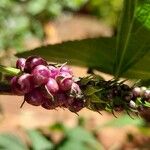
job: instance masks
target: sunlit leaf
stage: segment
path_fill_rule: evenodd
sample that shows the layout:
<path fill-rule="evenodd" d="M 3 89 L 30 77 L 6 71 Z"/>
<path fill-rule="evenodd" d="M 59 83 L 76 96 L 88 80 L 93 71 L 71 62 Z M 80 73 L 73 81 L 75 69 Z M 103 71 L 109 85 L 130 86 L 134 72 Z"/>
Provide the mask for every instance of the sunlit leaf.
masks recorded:
<path fill-rule="evenodd" d="M 13 135 L 9 134 L 1 134 L 0 137 L 0 149 L 3 150 L 28 150 L 24 143 L 17 137 Z"/>
<path fill-rule="evenodd" d="M 28 130 L 27 132 L 29 137 L 31 141 L 33 150 L 52 150 L 53 149 L 53 145 L 51 141 L 46 139 L 38 130 Z"/>

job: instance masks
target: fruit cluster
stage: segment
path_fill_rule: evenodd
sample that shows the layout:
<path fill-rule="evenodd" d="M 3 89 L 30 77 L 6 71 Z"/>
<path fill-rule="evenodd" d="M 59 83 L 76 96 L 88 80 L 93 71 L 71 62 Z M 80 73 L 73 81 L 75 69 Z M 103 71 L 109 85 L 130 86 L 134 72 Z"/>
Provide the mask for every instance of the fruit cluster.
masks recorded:
<path fill-rule="evenodd" d="M 129 112 L 137 112 L 138 114 L 139 109 L 142 108 L 150 107 L 150 91 L 148 88 L 144 87 L 138 87 L 134 85 L 133 86 L 129 86 L 122 81 L 121 82 L 117 80 L 114 79 L 106 81 L 102 79 L 98 79 L 98 77 L 96 76 L 88 76 L 90 77 L 86 77 L 80 81 L 80 87 L 82 90 L 84 94 L 86 101 L 86 107 L 90 109 L 98 112 L 102 110 L 105 110 L 113 113 L 115 111 L 120 111 L 118 112 L 125 110 L 129 115 Z"/>
<path fill-rule="evenodd" d="M 61 65 L 53 64 L 48 64 L 45 60 L 40 57 L 35 56 L 31 56 L 26 59 L 22 58 L 19 58 L 16 63 L 16 68 L 20 69 L 20 74 L 12 78 L 11 81 L 12 92 L 17 95 L 24 95 L 24 102 L 26 102 L 32 105 L 37 106 L 41 106 L 46 109 L 54 109 L 57 107 L 62 107 L 67 108 L 71 111 L 76 113 L 85 107 L 83 97 L 81 90 L 79 86 L 75 81 L 72 70 L 65 64 Z"/>

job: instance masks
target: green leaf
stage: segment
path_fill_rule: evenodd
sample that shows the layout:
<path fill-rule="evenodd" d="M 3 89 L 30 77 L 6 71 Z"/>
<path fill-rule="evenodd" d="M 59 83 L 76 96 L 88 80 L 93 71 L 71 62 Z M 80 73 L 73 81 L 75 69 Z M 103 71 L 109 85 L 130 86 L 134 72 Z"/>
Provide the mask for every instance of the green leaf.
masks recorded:
<path fill-rule="evenodd" d="M 135 11 L 137 0 L 124 0 L 124 3 L 122 12 L 120 21 L 118 29 L 117 43 L 116 50 L 115 69 L 114 67 L 115 71 L 115 75 L 117 78 L 120 74 L 121 69 L 123 65 L 125 54 L 127 53 L 128 49 L 128 43 L 130 39 L 132 27 L 134 22 L 134 17 Z"/>
<path fill-rule="evenodd" d="M 141 0 L 137 0 L 139 2 L 135 10 L 136 2 L 137 1 L 125 0 L 124 2 L 130 1 L 125 7 L 128 7 L 128 9 L 132 9 L 129 7 L 131 7 L 129 3 L 132 3 L 135 1 L 135 5 L 133 10 L 132 11 L 132 20 L 127 20 L 126 17 L 125 13 L 121 23 L 121 24 L 125 25 L 124 24 L 129 21 L 129 25 L 125 27 L 128 29 L 121 27 L 122 30 L 126 30 L 126 33 L 122 32 L 124 31 L 120 31 L 121 33 L 119 34 L 126 34 L 127 38 L 125 41 L 126 41 L 125 45 L 122 44 L 123 40 L 122 38 L 126 38 L 125 37 L 118 35 L 117 55 L 116 58 L 115 73 L 117 77 L 122 76 L 134 78 L 149 78 L 150 76 L 150 69 L 148 66 L 149 62 L 150 50 L 150 43 L 149 45 L 150 37 L 150 18 L 150 5 L 149 3 L 145 1 L 141 2 Z M 135 11 L 135 17 L 133 14 Z M 149 24 L 149 29 L 148 27 Z"/>
<path fill-rule="evenodd" d="M 30 140 L 31 139 L 33 150 L 52 150 L 53 149 L 53 145 L 51 141 L 47 140 L 38 130 L 28 130 L 27 132 L 29 136 Z"/>
<path fill-rule="evenodd" d="M 65 147 L 66 145 L 66 144 L 71 146 L 72 144 L 72 148 L 73 146 L 73 145 L 75 146 L 74 149 L 75 148 L 77 149 L 74 150 L 78 149 L 76 148 L 77 147 L 79 146 L 79 149 L 84 150 L 101 150 L 103 149 L 102 146 L 91 133 L 85 130 L 84 128 L 80 127 L 75 127 L 77 128 L 69 129 L 67 133 L 66 134 L 68 140 L 69 138 L 69 141 L 65 143 Z M 62 150 L 66 150 L 68 149 L 64 149 Z M 71 142 L 74 142 L 74 144 L 73 143 Z"/>
<path fill-rule="evenodd" d="M 133 119 L 127 115 L 122 115 L 122 116 L 116 119 L 116 118 L 107 122 L 100 127 L 117 127 L 118 128 L 123 127 L 129 125 L 138 125 L 136 126 L 141 125 L 143 124 L 143 120 L 139 118 L 136 117 Z"/>
<path fill-rule="evenodd" d="M 19 53 L 16 55 L 19 57 L 26 57 L 32 55 L 38 55 L 50 61 L 58 62 L 61 63 L 68 62 L 69 64 L 87 67 L 94 68 L 110 74 L 112 74 L 112 66 L 114 59 L 114 55 L 115 49 L 114 51 L 115 43 L 115 39 L 113 38 L 94 38 L 92 39 L 86 39 L 78 41 L 72 41 L 66 42 L 59 44 L 43 46 L 30 51 Z"/>
<path fill-rule="evenodd" d="M 1 134 L 0 137 L 0 149 L 3 150 L 27 150 L 27 148 L 23 142 L 17 137 L 13 135 L 9 134 Z"/>
<path fill-rule="evenodd" d="M 91 86 L 88 86 L 84 92 L 87 96 L 89 96 L 95 93 L 100 91 L 102 89 L 97 88 L 97 89 Z"/>

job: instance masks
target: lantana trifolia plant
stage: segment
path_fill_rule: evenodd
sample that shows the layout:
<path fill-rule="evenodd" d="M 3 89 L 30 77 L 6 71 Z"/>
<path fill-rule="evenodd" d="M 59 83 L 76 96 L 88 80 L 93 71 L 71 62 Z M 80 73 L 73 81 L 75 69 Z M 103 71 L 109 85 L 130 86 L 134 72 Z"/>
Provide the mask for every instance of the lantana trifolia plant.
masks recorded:
<path fill-rule="evenodd" d="M 35 106 L 41 106 L 46 109 L 56 109 L 57 107 L 66 108 L 75 113 L 78 113 L 81 109 L 86 108 L 101 113 L 102 110 L 111 112 L 115 115 L 114 111 L 125 111 L 130 115 L 131 112 L 136 114 L 150 107 L 150 90 L 149 86 L 150 76 L 150 66 L 149 68 L 150 60 L 150 22 L 148 19 L 150 16 L 150 2 L 147 0 L 124 0 L 118 28 L 117 37 L 99 38 L 86 39 L 77 41 L 71 41 L 53 45 L 42 46 L 33 50 L 24 52 L 17 54 L 19 58 L 16 63 L 16 68 L 7 67 L 1 66 L 0 69 L 1 72 L 10 76 L 10 78 L 6 78 L 8 82 L 7 86 L 4 85 L 4 80 L 0 85 L 0 91 L 24 96 L 24 100 L 21 108 L 25 102 Z M 105 80 L 97 74 L 92 73 L 91 75 L 84 77 L 75 77 L 72 70 L 68 65 L 69 64 L 74 65 L 82 66 L 106 73 L 108 73 L 114 77 L 110 80 Z M 126 84 L 126 80 L 132 81 L 135 84 L 130 85 Z M 49 64 L 46 60 L 53 62 L 58 62 Z M 68 63 L 66 64 L 66 59 Z"/>

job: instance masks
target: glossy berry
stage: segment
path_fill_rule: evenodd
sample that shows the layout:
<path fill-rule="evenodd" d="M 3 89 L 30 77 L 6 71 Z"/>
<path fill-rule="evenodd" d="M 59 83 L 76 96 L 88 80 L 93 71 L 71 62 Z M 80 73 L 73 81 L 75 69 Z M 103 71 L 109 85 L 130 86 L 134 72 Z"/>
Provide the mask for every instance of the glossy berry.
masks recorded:
<path fill-rule="evenodd" d="M 72 79 L 72 75 L 71 75 L 67 72 L 61 72 L 56 76 L 56 80 L 59 82 L 67 79 Z"/>
<path fill-rule="evenodd" d="M 48 81 L 45 86 L 46 86 L 48 91 L 53 94 L 58 92 L 59 88 L 59 87 L 55 79 L 51 78 L 49 78 Z"/>
<path fill-rule="evenodd" d="M 30 104 L 35 106 L 39 106 L 43 103 L 44 99 L 44 98 L 40 90 L 36 88 L 36 89 L 33 90 L 29 93 L 25 94 L 24 99 L 26 102 Z"/>
<path fill-rule="evenodd" d="M 19 95 L 21 94 L 21 95 L 29 92 L 34 88 L 33 79 L 32 75 L 28 74 L 24 74 L 18 77 L 13 77 L 11 81 L 11 84 L 13 92 Z"/>
<path fill-rule="evenodd" d="M 19 58 L 16 63 L 16 68 L 21 69 L 19 70 L 24 71 L 26 60 L 25 58 Z"/>
<path fill-rule="evenodd" d="M 66 72 L 70 74 L 71 75 L 73 75 L 73 71 L 72 70 L 69 66 L 65 65 L 64 65 L 60 68 L 60 72 Z"/>
<path fill-rule="evenodd" d="M 27 58 L 25 65 L 25 72 L 29 72 L 30 73 L 36 66 L 40 65 L 44 65 L 44 66 L 48 65 L 46 61 L 40 57 L 35 56 L 31 56 Z"/>
<path fill-rule="evenodd" d="M 50 99 L 45 99 L 42 104 L 41 106 L 46 109 L 51 110 L 51 109 L 55 109 L 56 107 L 55 103 Z"/>
<path fill-rule="evenodd" d="M 55 79 L 55 78 L 59 73 L 59 69 L 53 66 L 49 65 L 48 68 L 50 72 L 50 77 Z"/>
<path fill-rule="evenodd" d="M 40 65 L 36 66 L 33 70 L 32 73 L 34 80 L 35 84 L 38 85 L 46 84 L 47 83 L 50 76 L 50 74 L 49 70 L 46 66 L 42 65 Z"/>
<path fill-rule="evenodd" d="M 64 80 L 60 82 L 59 81 L 59 86 L 62 91 L 66 91 L 70 90 L 73 82 L 72 79 L 66 79 Z"/>

